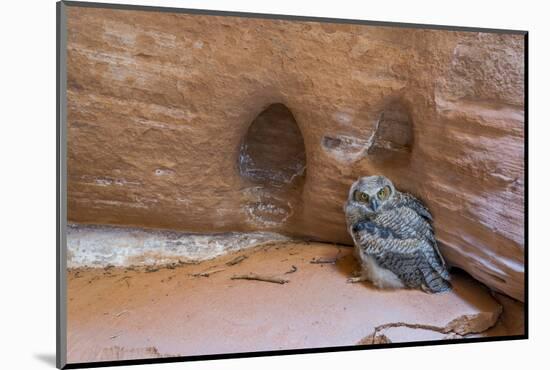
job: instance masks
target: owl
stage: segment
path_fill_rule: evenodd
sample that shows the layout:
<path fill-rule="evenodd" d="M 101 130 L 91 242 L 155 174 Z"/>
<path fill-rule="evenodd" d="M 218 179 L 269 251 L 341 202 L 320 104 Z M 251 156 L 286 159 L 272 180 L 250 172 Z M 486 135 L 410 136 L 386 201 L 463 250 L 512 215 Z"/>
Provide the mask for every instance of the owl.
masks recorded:
<path fill-rule="evenodd" d="M 379 288 L 418 288 L 430 293 L 444 292 L 451 289 L 450 278 L 445 262 L 438 249 L 431 223 L 432 217 L 429 211 L 420 201 L 410 194 L 398 191 L 387 177 L 379 176 L 371 176 L 358 179 L 351 187 L 348 198 L 344 208 L 348 230 L 354 241 L 356 258 L 360 261 L 361 269 L 357 276 L 347 280 L 351 282 L 369 281 Z"/>

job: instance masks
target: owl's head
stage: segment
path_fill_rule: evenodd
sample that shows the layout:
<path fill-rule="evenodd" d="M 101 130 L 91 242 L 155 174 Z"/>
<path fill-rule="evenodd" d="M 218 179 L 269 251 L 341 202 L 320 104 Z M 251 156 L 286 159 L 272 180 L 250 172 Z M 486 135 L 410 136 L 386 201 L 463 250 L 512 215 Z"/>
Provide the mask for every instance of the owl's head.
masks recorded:
<path fill-rule="evenodd" d="M 386 205 L 390 204 L 396 194 L 396 190 L 392 182 L 387 178 L 383 176 L 370 176 L 359 178 L 351 187 L 349 193 L 345 211 L 348 213 L 353 213 L 356 217 L 373 215 L 383 211 Z"/>

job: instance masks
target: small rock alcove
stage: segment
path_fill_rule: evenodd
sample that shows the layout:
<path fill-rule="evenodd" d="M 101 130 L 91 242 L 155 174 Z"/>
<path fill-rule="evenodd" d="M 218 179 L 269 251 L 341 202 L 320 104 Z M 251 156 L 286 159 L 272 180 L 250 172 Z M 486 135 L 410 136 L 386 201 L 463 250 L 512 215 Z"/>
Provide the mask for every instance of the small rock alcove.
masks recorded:
<path fill-rule="evenodd" d="M 288 108 L 284 104 L 276 103 L 270 105 L 253 120 L 241 144 L 238 160 L 239 172 L 245 186 L 243 193 L 245 211 L 249 221 L 254 226 L 260 228 L 275 228 L 285 223 L 297 210 L 301 202 L 301 193 L 305 179 L 306 163 L 305 147 L 303 137 L 294 117 Z"/>
<path fill-rule="evenodd" d="M 414 137 L 412 121 L 407 106 L 399 99 L 387 101 L 378 112 L 358 114 L 355 120 L 355 126 L 348 126 L 338 132 L 329 132 L 321 138 L 321 148 L 332 158 L 343 164 L 350 164 L 361 160 L 367 157 L 372 164 L 381 166 L 386 170 L 390 168 L 400 168 L 406 166 L 409 162 L 414 142 Z"/>
<path fill-rule="evenodd" d="M 388 165 L 390 163 L 397 166 L 406 164 L 410 158 L 410 154 L 412 150 L 414 137 L 413 133 L 412 122 L 408 110 L 404 104 L 398 101 L 394 101 L 387 105 L 381 113 L 372 138 L 370 147 L 367 152 L 368 156 L 374 161 Z"/>

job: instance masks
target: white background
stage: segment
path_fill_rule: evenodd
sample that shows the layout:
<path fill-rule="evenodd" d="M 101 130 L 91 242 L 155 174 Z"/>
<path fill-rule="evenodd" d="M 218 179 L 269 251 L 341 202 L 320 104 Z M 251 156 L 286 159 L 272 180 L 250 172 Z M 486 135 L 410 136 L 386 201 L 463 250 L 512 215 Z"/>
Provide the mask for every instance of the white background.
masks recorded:
<path fill-rule="evenodd" d="M 0 131 L 0 208 L 1 286 L 0 311 L 1 367 L 5 369 L 53 368 L 55 345 L 55 63 L 55 0 L 11 0 L 2 3 L 0 30 Z M 384 367 L 462 369 L 467 368 L 516 369 L 543 361 L 548 350 L 549 321 L 548 266 L 550 246 L 546 237 L 547 210 L 550 206 L 544 182 L 550 180 L 547 150 L 550 133 L 548 93 L 550 61 L 549 56 L 549 17 L 543 1 L 472 1 L 466 0 L 444 1 L 329 1 L 270 0 L 262 3 L 253 0 L 151 1 L 126 1 L 136 4 L 299 15 L 530 30 L 530 36 L 530 117 L 529 132 L 530 174 L 529 178 L 530 210 L 530 340 L 521 341 L 363 351 L 308 355 L 299 355 L 203 362 L 149 365 L 149 368 L 170 369 L 285 369 L 297 367 L 340 368 L 349 367 L 371 369 Z"/>

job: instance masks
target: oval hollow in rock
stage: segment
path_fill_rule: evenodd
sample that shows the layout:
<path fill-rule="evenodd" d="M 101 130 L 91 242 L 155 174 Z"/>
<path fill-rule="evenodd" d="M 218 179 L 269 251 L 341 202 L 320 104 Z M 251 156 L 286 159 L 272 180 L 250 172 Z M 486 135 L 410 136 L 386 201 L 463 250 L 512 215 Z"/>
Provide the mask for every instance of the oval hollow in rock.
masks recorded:
<path fill-rule="evenodd" d="M 269 106 L 257 116 L 251 124 L 241 144 L 238 162 L 239 172 L 245 187 L 243 194 L 243 206 L 250 223 L 260 229 L 278 227 L 287 221 L 301 201 L 301 193 L 305 179 L 306 163 L 305 147 L 303 137 L 294 117 L 286 106 L 278 102 Z"/>
<path fill-rule="evenodd" d="M 302 135 L 292 114 L 285 105 L 278 103 L 271 105 L 261 113 L 257 117 L 251 124 L 240 148 L 239 163 L 239 168 L 241 176 L 255 183 L 280 184 L 290 184 L 299 176 L 304 176 L 306 165 L 305 147 Z"/>

